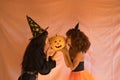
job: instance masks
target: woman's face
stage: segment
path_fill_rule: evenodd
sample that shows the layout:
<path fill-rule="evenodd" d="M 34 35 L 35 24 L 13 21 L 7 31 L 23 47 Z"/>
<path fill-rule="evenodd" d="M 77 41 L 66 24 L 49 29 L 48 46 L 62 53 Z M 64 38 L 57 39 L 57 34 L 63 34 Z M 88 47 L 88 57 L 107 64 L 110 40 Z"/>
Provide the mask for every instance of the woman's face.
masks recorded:
<path fill-rule="evenodd" d="M 68 46 L 71 46 L 71 39 L 72 38 L 68 37 L 66 39 L 66 44 L 68 44 Z"/>
<path fill-rule="evenodd" d="M 46 52 L 48 50 L 49 46 L 50 46 L 48 41 L 48 37 L 47 36 L 45 43 L 44 52 Z"/>

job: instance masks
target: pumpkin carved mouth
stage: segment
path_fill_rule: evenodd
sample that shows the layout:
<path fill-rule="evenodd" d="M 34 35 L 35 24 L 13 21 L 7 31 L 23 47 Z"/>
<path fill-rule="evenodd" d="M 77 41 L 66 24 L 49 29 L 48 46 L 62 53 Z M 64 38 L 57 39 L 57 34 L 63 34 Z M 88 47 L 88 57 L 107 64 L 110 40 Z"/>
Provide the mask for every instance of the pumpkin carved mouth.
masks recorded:
<path fill-rule="evenodd" d="M 61 45 L 60 46 L 56 46 L 54 47 L 59 48 L 63 46 Z"/>

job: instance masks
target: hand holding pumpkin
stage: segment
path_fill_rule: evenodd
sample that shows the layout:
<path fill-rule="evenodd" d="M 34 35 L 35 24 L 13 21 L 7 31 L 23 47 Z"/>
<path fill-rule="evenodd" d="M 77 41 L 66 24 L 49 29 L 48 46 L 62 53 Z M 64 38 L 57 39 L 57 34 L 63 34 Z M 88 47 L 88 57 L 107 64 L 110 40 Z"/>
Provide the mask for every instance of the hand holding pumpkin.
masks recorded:
<path fill-rule="evenodd" d="M 47 62 L 49 57 L 49 56 L 54 57 L 54 56 L 56 52 L 50 47 L 47 51 L 47 56 L 46 54 Z"/>

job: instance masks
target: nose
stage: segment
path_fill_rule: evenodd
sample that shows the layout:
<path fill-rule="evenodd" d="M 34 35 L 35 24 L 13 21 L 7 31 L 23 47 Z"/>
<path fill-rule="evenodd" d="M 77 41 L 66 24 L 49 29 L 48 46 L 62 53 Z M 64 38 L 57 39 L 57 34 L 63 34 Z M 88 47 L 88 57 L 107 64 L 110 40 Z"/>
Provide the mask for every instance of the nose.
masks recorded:
<path fill-rule="evenodd" d="M 59 45 L 59 43 L 56 44 Z"/>

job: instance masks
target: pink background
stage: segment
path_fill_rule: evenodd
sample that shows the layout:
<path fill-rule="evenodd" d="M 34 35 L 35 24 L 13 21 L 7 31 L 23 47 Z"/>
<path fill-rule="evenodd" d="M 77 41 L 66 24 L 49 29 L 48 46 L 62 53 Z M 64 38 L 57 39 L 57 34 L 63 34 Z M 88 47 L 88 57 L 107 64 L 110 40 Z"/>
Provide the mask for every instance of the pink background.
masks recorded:
<path fill-rule="evenodd" d="M 29 42 L 29 37 L 30 39 L 32 35 L 28 24 L 26 19 L 26 15 L 27 15 L 33 18 L 38 24 L 44 28 L 48 26 L 51 27 L 48 29 L 49 35 L 49 37 L 58 34 L 65 36 L 65 32 L 70 28 L 74 27 L 78 22 L 80 23 L 80 27 L 79 27 L 89 38 L 91 42 L 91 46 L 89 50 L 85 56 L 85 68 L 94 76 L 95 80 L 120 80 L 120 27 L 120 0 L 0 0 L 0 80 L 17 80 L 17 79 L 20 74 L 22 57 L 24 52 L 25 48 Z M 39 80 L 67 80 L 68 77 L 70 73 L 70 69 L 65 66 L 64 60 L 61 52 L 58 52 L 56 56 L 57 66 L 51 71 L 49 75 L 47 75 L 43 76 L 39 74 Z"/>

